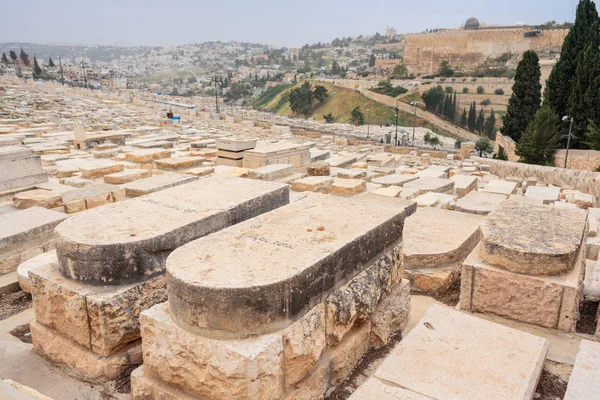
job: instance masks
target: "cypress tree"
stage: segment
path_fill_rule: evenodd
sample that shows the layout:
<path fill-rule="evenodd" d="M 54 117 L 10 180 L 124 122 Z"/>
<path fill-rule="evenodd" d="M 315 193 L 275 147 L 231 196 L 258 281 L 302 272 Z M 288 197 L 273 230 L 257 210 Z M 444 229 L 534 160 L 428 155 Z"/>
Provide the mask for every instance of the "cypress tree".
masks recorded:
<path fill-rule="evenodd" d="M 593 121 L 589 121 L 588 130 L 585 136 L 585 145 L 589 147 L 590 149 L 595 150 L 600 150 L 600 129 L 598 125 Z"/>
<path fill-rule="evenodd" d="M 14 63 L 18 58 L 18 57 L 15 52 L 16 51 L 10 50 L 9 53 L 10 57 L 13 61 Z"/>
<path fill-rule="evenodd" d="M 495 140 L 495 129 L 496 119 L 494 110 L 492 109 L 490 114 L 484 125 L 484 132 L 491 140 Z"/>
<path fill-rule="evenodd" d="M 589 35 L 583 52 L 579 55 L 579 59 L 574 78 L 571 83 L 571 91 L 568 103 L 568 115 L 573 118 L 573 134 L 578 138 L 582 137 L 587 133 L 589 120 L 600 121 L 600 114 L 597 113 L 598 108 L 596 103 L 599 98 L 598 92 L 600 89 L 600 80 L 598 76 L 600 72 L 599 61 L 600 36 L 597 32 L 599 23 L 597 22 L 593 24 L 592 30 Z M 576 141 L 573 147 L 579 147 Z M 562 129 L 567 129 L 566 124 Z"/>
<path fill-rule="evenodd" d="M 2 63 L 7 64 L 8 64 L 8 59 L 5 53 L 3 51 L 2 56 Z"/>
<path fill-rule="evenodd" d="M 460 120 L 460 124 L 463 128 L 467 127 L 467 121 L 468 123 L 467 116 L 467 112 L 465 107 L 463 110 L 463 112 Z"/>
<path fill-rule="evenodd" d="M 560 136 L 558 132 L 559 122 L 559 118 L 548 106 L 544 106 L 537 111 L 532 122 L 527 127 L 516 147 L 516 154 L 521 157 L 521 161 L 529 164 L 552 165 L 553 157 L 555 151 L 559 144 Z"/>
<path fill-rule="evenodd" d="M 39 76 L 42 72 L 42 70 L 39 65 L 37 59 L 35 55 L 34 56 L 34 60 L 33 73 L 35 76 Z"/>
<path fill-rule="evenodd" d="M 20 57 L 25 66 L 29 66 L 30 64 L 29 56 L 24 52 L 23 48 L 21 48 L 20 55 Z"/>
<path fill-rule="evenodd" d="M 538 55 L 533 51 L 526 51 L 516 70 L 515 82 L 512 88 L 513 93 L 509 100 L 507 111 L 503 118 L 504 124 L 502 129 L 502 133 L 510 137 L 516 142 L 518 142 L 523 132 L 533 119 L 536 112 L 540 107 L 541 101 L 541 86 L 540 81 L 541 73 Z"/>
<path fill-rule="evenodd" d="M 451 116 L 450 120 L 453 122 L 456 120 L 457 116 L 457 95 L 455 90 L 454 92 L 451 111 Z"/>
<path fill-rule="evenodd" d="M 565 39 L 561 51 L 560 59 L 553 68 L 547 83 L 544 95 L 544 104 L 549 106 L 559 117 L 568 114 L 569 108 L 569 100 L 572 90 L 572 84 L 576 71 L 579 60 L 579 56 L 583 51 L 595 23 L 599 19 L 595 4 L 590 0 L 580 0 L 577 9 L 575 22 Z"/>
<path fill-rule="evenodd" d="M 481 109 L 478 115 L 476 125 L 477 132 L 480 134 L 484 133 L 483 132 L 485 122 L 485 118 L 484 111 L 485 110 Z"/>
<path fill-rule="evenodd" d="M 49 59 L 49 64 L 48 62 L 49 67 L 54 68 L 55 66 L 55 65 L 51 57 Z"/>
<path fill-rule="evenodd" d="M 471 105 L 470 110 L 468 116 L 467 125 L 469 130 L 471 131 L 475 131 L 476 127 L 477 114 L 476 113 L 476 106 L 474 101 Z"/>

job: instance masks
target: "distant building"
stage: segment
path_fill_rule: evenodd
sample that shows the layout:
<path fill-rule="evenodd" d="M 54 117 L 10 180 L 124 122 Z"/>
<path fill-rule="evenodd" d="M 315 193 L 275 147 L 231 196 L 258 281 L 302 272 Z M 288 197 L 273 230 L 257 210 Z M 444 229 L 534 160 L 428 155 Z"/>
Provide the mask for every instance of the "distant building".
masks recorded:
<path fill-rule="evenodd" d="M 385 32 L 385 36 L 389 39 L 394 39 L 397 35 L 397 30 L 392 27 L 387 26 Z"/>

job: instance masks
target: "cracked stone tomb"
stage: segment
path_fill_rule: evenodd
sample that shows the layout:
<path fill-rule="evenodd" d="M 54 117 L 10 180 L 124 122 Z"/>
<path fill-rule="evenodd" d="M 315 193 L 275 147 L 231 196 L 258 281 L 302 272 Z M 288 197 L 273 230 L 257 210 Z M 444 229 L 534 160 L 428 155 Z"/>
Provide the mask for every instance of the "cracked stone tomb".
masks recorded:
<path fill-rule="evenodd" d="M 588 231 L 587 212 L 580 210 L 565 209 L 509 200 L 501 203 L 488 216 L 481 225 L 482 238 L 480 244 L 472 251 L 463 264 L 461 280 L 460 308 L 471 312 L 490 313 L 531 324 L 564 331 L 574 331 L 578 318 L 579 303 L 582 296 L 586 257 L 586 244 Z"/>
<path fill-rule="evenodd" d="M 141 197 L 83 212 L 56 227 L 56 258 L 29 271 L 36 319 L 31 325 L 34 350 L 60 367 L 73 377 L 90 382 L 100 382 L 114 379 L 132 363 L 139 362 L 141 357 L 140 348 L 139 313 L 153 305 L 166 300 L 165 260 L 173 250 L 193 240 L 289 203 L 289 188 L 281 183 L 246 180 L 238 178 L 219 176 L 204 179 Z"/>
<path fill-rule="evenodd" d="M 392 333 L 405 325 L 410 307 L 409 281 L 401 279 L 401 262 L 402 229 L 406 216 L 415 212 L 416 206 L 370 194 L 363 194 L 348 198 L 315 194 L 307 198 L 191 242 L 174 251 L 167 260 L 168 302 L 156 305 L 141 313 L 144 364 L 132 373 L 132 395 L 134 399 L 190 398 L 215 399 L 280 399 L 321 398 L 345 379 L 369 348 L 384 345 Z"/>

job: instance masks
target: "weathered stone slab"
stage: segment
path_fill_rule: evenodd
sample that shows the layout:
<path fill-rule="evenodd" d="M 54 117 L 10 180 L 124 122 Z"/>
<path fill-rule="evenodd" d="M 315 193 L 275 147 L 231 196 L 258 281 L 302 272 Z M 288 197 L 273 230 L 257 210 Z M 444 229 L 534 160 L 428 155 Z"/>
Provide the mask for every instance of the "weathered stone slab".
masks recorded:
<path fill-rule="evenodd" d="M 104 176 L 104 182 L 110 184 L 114 184 L 116 185 L 123 184 L 137 180 L 152 177 L 152 172 L 148 170 L 144 169 L 127 169 L 127 170 L 113 174 L 107 175 Z"/>
<path fill-rule="evenodd" d="M 154 162 L 158 169 L 169 171 L 174 171 L 186 169 L 201 165 L 206 159 L 202 157 L 172 157 L 170 158 L 155 160 Z"/>
<path fill-rule="evenodd" d="M 334 179 L 327 176 L 308 176 L 308 177 L 296 180 L 292 182 L 291 186 L 291 190 L 303 192 L 304 191 L 316 192 L 321 193 L 327 193 L 331 192 L 332 187 Z"/>
<path fill-rule="evenodd" d="M 328 162 L 322 161 L 318 161 L 306 167 L 307 169 L 307 174 L 310 176 L 329 176 L 330 174 L 330 166 Z"/>
<path fill-rule="evenodd" d="M 125 189 L 127 197 L 137 197 L 146 195 L 194 181 L 199 179 L 195 176 L 173 173 L 167 173 L 158 175 L 128 183 L 121 186 Z"/>
<path fill-rule="evenodd" d="M 61 194 L 55 191 L 40 189 L 36 189 L 18 193 L 13 196 L 13 205 L 17 208 L 22 209 L 26 209 L 31 207 L 54 208 L 62 205 Z"/>
<path fill-rule="evenodd" d="M 17 273 L 19 284 L 22 290 L 31 293 L 31 285 L 29 275 L 29 271 L 42 265 L 53 263 L 51 262 L 57 263 L 57 257 L 55 249 L 36 256 L 20 264 L 17 269 Z"/>
<path fill-rule="evenodd" d="M 30 149 L 18 146 L 2 146 L 0 149 L 0 192 L 17 188 L 29 186 L 48 181 L 48 177 L 47 173 L 43 171 L 41 159 L 39 155 L 35 155 Z"/>
<path fill-rule="evenodd" d="M 156 399 L 171 400 L 197 400 L 196 396 L 162 380 L 142 364 L 131 373 L 131 395 L 133 400 L 152 400 Z"/>
<path fill-rule="evenodd" d="M 233 336 L 269 332 L 285 327 L 321 301 L 329 289 L 344 282 L 364 269 L 387 249 L 398 244 L 401 239 L 405 214 L 414 212 L 414 208 L 396 200 L 364 193 L 347 199 L 314 194 L 303 200 L 193 242 L 176 250 L 168 259 L 167 266 L 169 281 L 169 300 L 173 318 L 188 330 L 210 335 L 217 333 Z M 221 249 L 226 242 L 227 252 Z"/>
<path fill-rule="evenodd" d="M 516 192 L 517 183 L 503 180 L 491 180 L 481 191 L 489 193 L 501 194 L 507 197 L 512 194 Z"/>
<path fill-rule="evenodd" d="M 456 201 L 455 210 L 467 213 L 482 215 L 486 215 L 496 208 L 502 202 L 506 200 L 506 196 L 499 194 L 489 193 L 478 191 L 472 191 Z"/>
<path fill-rule="evenodd" d="M 98 160 L 87 161 L 83 163 L 78 166 L 81 173 L 84 178 L 88 179 L 98 177 L 115 173 L 123 171 L 124 169 L 123 165 L 113 161 L 109 160 L 101 159 L 96 159 Z"/>
<path fill-rule="evenodd" d="M 500 266 L 508 270 L 519 273 L 543 275 L 552 275 L 564 273 L 572 270 L 576 262 L 587 234 L 587 214 L 583 211 L 552 208 L 546 206 L 510 201 L 506 201 L 499 205 L 484 221 L 482 225 L 482 235 L 481 258 L 487 263 Z"/>
<path fill-rule="evenodd" d="M 75 216 L 57 227 L 57 248 L 61 273 L 70 278 L 94 284 L 121 284 L 150 278 L 164 272 L 165 260 L 172 250 L 190 241 L 289 203 L 289 194 L 287 185 L 271 182 L 248 180 L 223 176 L 215 176 L 155 193 L 147 196 L 105 206 L 101 209 L 88 211 Z"/>
<path fill-rule="evenodd" d="M 469 175 L 455 175 L 450 178 L 455 184 L 454 188 L 456 195 L 460 198 L 464 197 L 469 193 L 477 188 L 477 177 Z"/>
<path fill-rule="evenodd" d="M 294 172 L 294 166 L 290 164 L 271 164 L 266 166 L 257 168 L 248 172 L 248 178 L 263 180 L 272 181 L 280 179 L 293 174 Z"/>
<path fill-rule="evenodd" d="M 343 179 L 339 178 L 334 180 L 331 193 L 336 195 L 343 196 L 352 196 L 366 191 L 366 182 L 360 179 Z"/>
<path fill-rule="evenodd" d="M 528 197 L 542 200 L 544 204 L 550 204 L 559 200 L 560 194 L 560 187 L 556 186 L 531 186 L 526 189 L 525 196 Z"/>
<path fill-rule="evenodd" d="M 189 169 L 184 173 L 191 175 L 199 177 L 205 176 L 209 175 L 213 173 L 215 169 L 214 167 L 204 166 L 200 167 L 198 167 Z"/>
<path fill-rule="evenodd" d="M 383 187 L 392 186 L 396 186 L 403 187 L 406 183 L 410 182 L 415 181 L 420 178 L 415 175 L 408 175 L 392 174 L 390 175 L 386 175 L 372 179 L 371 182 L 377 184 L 384 186 Z"/>
<path fill-rule="evenodd" d="M 565 395 L 564 400 L 578 400 L 582 399 L 593 398 L 600 393 L 600 344 L 587 340 L 582 340 L 579 349 L 573 370 L 570 377 Z"/>
<path fill-rule="evenodd" d="M 359 179 L 364 178 L 368 175 L 365 169 L 354 168 L 352 169 L 344 169 L 338 170 L 336 176 L 337 178 L 346 179 Z"/>
<path fill-rule="evenodd" d="M 414 329 L 402 340 L 368 380 L 349 398 L 354 400 L 371 399 L 437 399 L 470 400 L 481 399 L 483 394 L 490 399 L 532 399 L 541 373 L 548 348 L 548 340 L 437 305 L 432 305 Z"/>
<path fill-rule="evenodd" d="M 426 267 L 432 268 L 444 266 L 449 263 L 463 261 L 479 241 L 481 236 L 479 226 L 483 218 L 476 215 L 469 215 L 440 209 L 428 208 L 419 211 L 406 220 L 403 233 L 404 241 L 403 247 L 404 263 L 406 269 L 412 269 Z"/>
<path fill-rule="evenodd" d="M 171 156 L 171 150 L 151 149 L 147 150 L 139 150 L 125 153 L 125 159 L 128 161 L 144 164 L 149 163 L 155 160 L 167 158 Z"/>
<path fill-rule="evenodd" d="M 454 187 L 454 182 L 448 179 L 434 178 L 419 178 L 419 179 L 406 183 L 402 186 L 406 188 L 419 189 L 419 195 L 429 192 L 444 193 L 451 193 Z"/>
<path fill-rule="evenodd" d="M 402 191 L 403 190 L 401 187 L 397 186 L 389 186 L 387 187 L 379 187 L 372 191 L 373 195 L 374 194 L 390 197 L 398 197 Z"/>
<path fill-rule="evenodd" d="M 54 228 L 62 221 L 68 217 L 66 214 L 38 207 L 32 207 L 22 211 L 13 212 L 8 214 L 0 215 L 0 274 L 15 271 L 19 264 L 39 254 L 52 249 L 54 245 Z"/>

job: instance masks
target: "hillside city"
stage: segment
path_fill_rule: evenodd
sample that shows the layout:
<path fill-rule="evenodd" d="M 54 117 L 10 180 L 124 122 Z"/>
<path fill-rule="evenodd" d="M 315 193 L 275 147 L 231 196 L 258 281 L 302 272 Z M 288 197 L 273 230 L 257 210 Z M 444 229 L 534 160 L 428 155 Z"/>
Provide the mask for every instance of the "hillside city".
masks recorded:
<path fill-rule="evenodd" d="M 600 16 L 594 0 L 575 0 L 572 13 L 550 21 L 504 24 L 468 16 L 413 33 L 388 25 L 377 32 L 290 47 L 241 41 L 208 41 L 168 46 L 136 46 L 51 43 L 0 42 L 0 400 L 183 400 L 200 399 L 297 400 L 496 399 L 551 400 L 600 399 Z M 68 12 L 59 2 L 51 12 Z"/>

